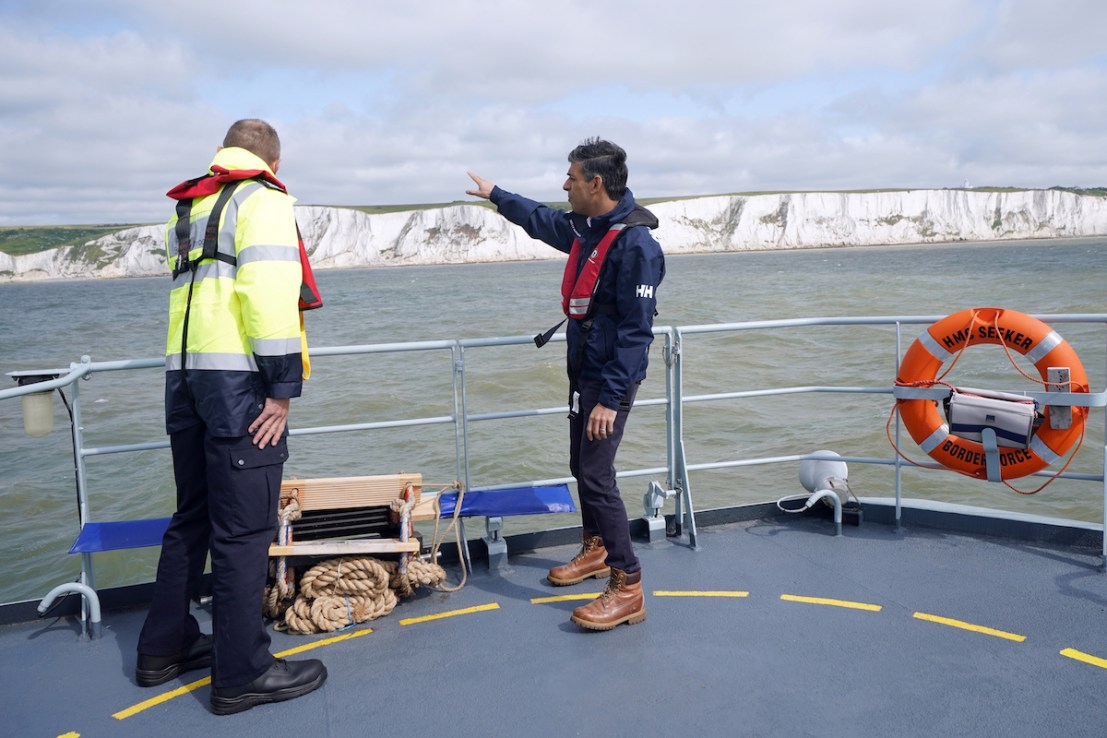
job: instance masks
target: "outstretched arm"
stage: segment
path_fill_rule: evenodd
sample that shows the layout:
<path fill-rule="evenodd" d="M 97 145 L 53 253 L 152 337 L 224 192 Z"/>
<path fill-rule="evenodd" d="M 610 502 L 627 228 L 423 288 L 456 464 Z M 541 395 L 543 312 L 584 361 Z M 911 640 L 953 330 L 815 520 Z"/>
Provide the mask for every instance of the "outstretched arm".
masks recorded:
<path fill-rule="evenodd" d="M 496 205 L 497 211 L 511 222 L 524 228 L 530 237 L 541 240 L 563 252 L 569 253 L 575 235 L 569 223 L 567 212 L 553 209 L 524 197 L 507 192 L 469 170 L 468 175 L 476 185 L 475 189 L 466 190 L 466 194 L 490 200 Z"/>

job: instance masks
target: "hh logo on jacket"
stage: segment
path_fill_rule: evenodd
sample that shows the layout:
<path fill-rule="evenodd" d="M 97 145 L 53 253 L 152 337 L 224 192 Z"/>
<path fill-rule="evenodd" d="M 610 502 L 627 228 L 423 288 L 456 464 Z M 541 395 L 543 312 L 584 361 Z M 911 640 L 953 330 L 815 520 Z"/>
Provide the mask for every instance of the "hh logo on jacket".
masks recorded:
<path fill-rule="evenodd" d="M 642 284 L 637 286 L 636 291 L 636 296 L 640 298 L 652 298 L 654 294 L 654 286 L 652 285 Z"/>

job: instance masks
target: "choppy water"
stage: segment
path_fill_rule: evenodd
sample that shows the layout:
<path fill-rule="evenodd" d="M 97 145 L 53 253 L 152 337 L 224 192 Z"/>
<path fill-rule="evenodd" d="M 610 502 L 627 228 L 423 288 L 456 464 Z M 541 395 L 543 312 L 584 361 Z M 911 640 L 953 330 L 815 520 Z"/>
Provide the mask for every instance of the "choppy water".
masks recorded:
<path fill-rule="evenodd" d="M 908 247 L 878 247 L 669 257 L 667 277 L 659 292 L 659 325 L 675 326 L 795 317 L 863 315 L 944 315 L 967 307 L 993 305 L 1039 314 L 1104 312 L 1107 307 L 1107 238 Z M 318 275 L 327 306 L 307 316 L 313 347 L 469 337 L 533 335 L 558 320 L 558 262 L 325 271 Z M 95 361 L 161 356 L 164 348 L 166 279 L 0 284 L 0 372 L 65 366 L 87 353 Z M 0 542 L 0 602 L 35 598 L 79 573 L 78 559 L 64 555 L 78 529 L 68 419 L 56 401 L 56 431 L 44 440 L 24 437 L 19 402 L 0 402 Z M 690 337 L 684 347 L 686 395 L 759 387 L 833 384 L 888 386 L 895 372 L 894 333 L 888 328 L 823 328 Z M 891 452 L 884 430 L 891 402 L 887 396 L 802 395 L 761 400 L 689 405 L 686 410 L 685 446 L 690 464 L 757 456 L 802 453 L 828 447 L 844 455 L 887 457 Z M 386 356 L 317 359 L 303 398 L 293 405 L 292 427 L 451 415 L 452 361 L 446 352 Z M 443 424 L 429 428 L 296 437 L 285 475 L 304 477 L 421 471 L 428 484 L 455 479 L 453 427 Z M 563 343 L 536 351 L 532 345 L 467 351 L 469 413 L 560 406 L 564 401 Z M 471 424 L 473 486 L 566 476 L 565 422 L 559 415 Z M 163 438 L 161 371 L 100 373 L 80 387 L 88 446 L 102 446 Z M 88 458 L 91 519 L 125 519 L 169 515 L 174 505 L 168 451 Z M 1098 522 L 1103 519 L 1101 488 L 1095 483 L 1060 480 L 1035 497 L 1021 497 L 1003 487 L 944 474 L 904 472 L 905 495 Z M 800 492 L 793 464 L 694 473 L 691 482 L 697 508 L 769 500 Z M 664 424 L 661 408 L 642 408 L 634 413 L 620 455 L 620 468 L 664 466 Z M 96 555 L 99 587 L 150 580 L 157 550 Z M 1105 386 L 1105 337 L 1103 327 L 1058 327 L 1083 359 L 1094 389 Z M 1016 387 L 1004 357 L 981 351 L 981 359 L 964 367 L 975 386 Z M 891 496 L 894 482 L 888 467 L 850 465 L 850 484 L 861 496 Z M 1102 469 L 1103 411 L 1096 410 L 1072 470 L 1096 474 Z M 574 515 L 507 520 L 507 532 L 572 524 Z M 651 373 L 638 398 L 663 397 L 660 347 L 654 344 Z M 638 515 L 648 479 L 632 478 L 621 483 L 631 515 Z M 908 326 L 904 346 L 922 329 Z M 903 434 L 912 457 L 925 459 Z"/>

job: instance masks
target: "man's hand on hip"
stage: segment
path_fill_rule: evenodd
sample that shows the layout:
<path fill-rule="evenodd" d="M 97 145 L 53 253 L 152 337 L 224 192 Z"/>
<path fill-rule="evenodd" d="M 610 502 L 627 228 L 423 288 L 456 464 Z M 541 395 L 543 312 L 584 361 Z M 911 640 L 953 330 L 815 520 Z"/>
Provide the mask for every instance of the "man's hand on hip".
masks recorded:
<path fill-rule="evenodd" d="M 281 438 L 285 430 L 290 406 L 290 398 L 280 399 L 266 398 L 264 407 L 261 413 L 250 426 L 248 432 L 253 435 L 253 443 L 260 448 L 264 448 L 268 445 L 275 446 Z"/>

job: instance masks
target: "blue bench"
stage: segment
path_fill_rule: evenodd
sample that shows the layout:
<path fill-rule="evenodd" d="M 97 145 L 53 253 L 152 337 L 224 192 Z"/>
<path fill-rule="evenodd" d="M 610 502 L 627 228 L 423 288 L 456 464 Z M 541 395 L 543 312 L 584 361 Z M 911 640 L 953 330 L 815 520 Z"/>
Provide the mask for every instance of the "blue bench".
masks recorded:
<path fill-rule="evenodd" d="M 463 495 L 461 517 L 499 517 L 534 514 L 575 512 L 576 508 L 566 484 L 491 490 L 470 490 Z M 161 545 L 170 517 L 136 520 L 85 523 L 68 554 L 96 553 L 108 551 L 148 547 Z M 458 493 L 445 493 L 440 496 L 440 514 L 443 519 L 453 517 L 457 501 Z"/>
<path fill-rule="evenodd" d="M 458 518 L 487 517 L 485 543 L 488 549 L 490 569 L 505 565 L 507 558 L 507 545 L 501 534 L 503 517 L 521 515 L 576 512 L 575 506 L 566 484 L 489 490 L 470 490 L 464 494 Z M 159 546 L 171 518 L 154 518 L 135 520 L 85 523 L 69 551 L 70 554 L 91 554 L 109 551 Z M 450 518 L 454 516 L 459 494 L 452 492 L 439 495 L 440 518 Z M 468 563 L 468 542 L 465 543 L 465 557 Z M 459 534 L 465 538 L 463 526 Z"/>
<path fill-rule="evenodd" d="M 487 548 L 489 569 L 494 569 L 506 566 L 508 553 L 506 540 L 502 536 L 502 518 L 506 516 L 553 513 L 572 513 L 576 509 L 566 484 L 510 488 L 491 490 L 469 490 L 464 494 L 459 518 L 482 516 L 487 517 L 486 534 L 482 539 Z M 443 493 L 438 497 L 441 517 L 453 517 L 459 493 Z M 467 539 L 463 548 L 466 565 L 471 565 Z M 465 539 L 463 519 L 459 521 L 461 539 Z"/>
<path fill-rule="evenodd" d="M 483 516 L 488 517 L 501 517 L 519 515 L 554 513 L 569 513 L 577 511 L 566 484 L 541 486 L 490 490 L 470 490 L 465 493 L 462 502 L 461 517 Z M 458 493 L 442 493 L 438 499 L 442 518 L 453 517 Z"/>
<path fill-rule="evenodd" d="M 68 553 L 95 553 L 107 551 L 155 546 L 160 545 L 171 518 L 159 518 L 122 521 L 100 522 L 88 522 L 83 525 L 79 534 Z"/>

